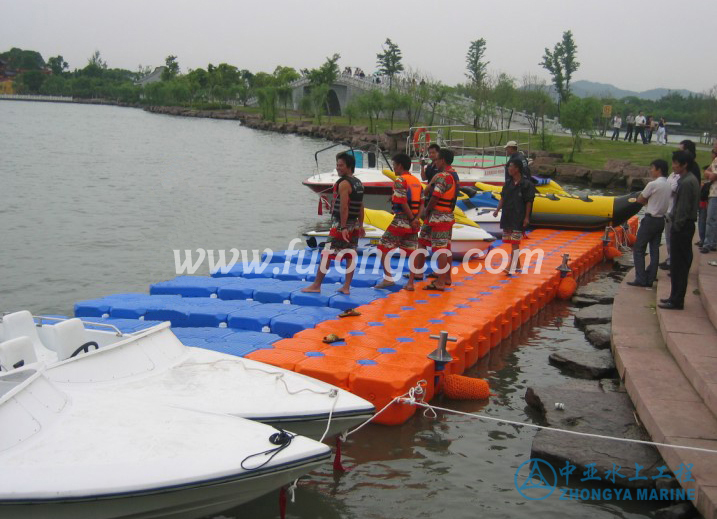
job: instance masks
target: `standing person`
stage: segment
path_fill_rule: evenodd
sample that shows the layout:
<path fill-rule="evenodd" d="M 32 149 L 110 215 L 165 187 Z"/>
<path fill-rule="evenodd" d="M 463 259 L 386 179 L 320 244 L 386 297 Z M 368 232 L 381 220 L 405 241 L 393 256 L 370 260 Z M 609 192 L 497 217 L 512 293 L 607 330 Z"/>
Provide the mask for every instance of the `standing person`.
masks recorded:
<path fill-rule="evenodd" d="M 684 308 L 684 300 L 687 289 L 689 272 L 693 258 L 692 247 L 699 197 L 699 183 L 688 170 L 688 165 L 692 159 L 690 153 L 679 149 L 672 154 L 672 161 L 673 169 L 679 176 L 677 193 L 670 217 L 672 223 L 671 228 L 670 260 L 671 288 L 670 296 L 666 299 L 661 300 L 658 306 L 663 309 L 680 310 Z"/>
<path fill-rule="evenodd" d="M 622 123 L 622 119 L 620 113 L 617 113 L 612 122 L 613 129 L 613 133 L 611 137 L 611 141 L 613 140 L 618 141 L 619 139 L 619 135 Z"/>
<path fill-rule="evenodd" d="M 646 119 L 642 111 L 639 111 L 638 115 L 635 119 L 635 130 L 633 143 L 637 142 L 638 135 L 641 137 L 643 144 L 646 144 L 647 142 L 645 135 Z"/>
<path fill-rule="evenodd" d="M 659 159 L 651 163 L 650 173 L 653 179 L 643 190 L 636 200 L 647 208 L 638 230 L 636 241 L 633 247 L 633 256 L 635 268 L 635 280 L 628 282 L 628 285 L 642 287 L 651 287 L 657 276 L 659 257 L 659 249 L 663 231 L 665 226 L 665 219 L 672 197 L 672 188 L 667 181 L 668 165 L 666 161 Z M 650 264 L 646 273 L 645 266 L 645 254 L 649 244 Z"/>
<path fill-rule="evenodd" d="M 652 115 L 648 115 L 646 119 L 646 136 L 645 141 L 646 139 L 647 143 L 651 143 L 652 136 L 653 132 L 653 129 L 655 122 Z"/>
<path fill-rule="evenodd" d="M 708 180 L 708 172 L 710 168 L 710 164 L 704 167 L 704 179 L 700 189 L 700 197 L 698 215 L 698 240 L 695 244 L 701 248 L 703 245 L 705 240 L 707 219 L 707 213 L 710 189 L 711 187 L 711 181 Z"/>
<path fill-rule="evenodd" d="M 699 185 L 702 181 L 702 173 L 699 166 L 696 162 L 696 145 L 692 140 L 686 139 L 679 143 L 678 148 L 689 153 L 691 157 L 691 161 L 688 165 L 688 170 L 694 175 Z"/>
<path fill-rule="evenodd" d="M 454 221 L 453 211 L 455 207 L 459 190 L 459 177 L 451 165 L 455 154 L 450 150 L 442 147 L 436 161 L 439 172 L 433 179 L 428 188 L 430 192 L 430 197 L 427 203 L 419 215 L 420 219 L 424 222 L 419 235 L 418 243 L 424 249 L 430 246 L 433 253 L 437 255 L 438 273 L 435 280 L 423 289 L 430 290 L 444 291 L 446 286 L 450 283 L 450 266 L 449 259 L 451 255 L 450 243 Z M 423 254 L 417 263 L 417 270 L 422 270 L 425 258 Z"/>
<path fill-rule="evenodd" d="M 360 180 L 354 177 L 355 163 L 355 157 L 348 153 L 344 152 L 337 155 L 336 160 L 336 167 L 339 177 L 333 187 L 333 201 L 332 205 L 330 237 L 321 256 L 321 261 L 314 281 L 309 287 L 303 288 L 302 292 L 318 293 L 328 270 L 328 264 L 330 260 L 342 251 L 349 251 L 346 257 L 346 271 L 344 285 L 338 292 L 348 295 L 355 268 L 354 261 L 359 237 L 363 235 L 364 208 L 363 201 L 364 189 Z"/>
<path fill-rule="evenodd" d="M 425 160 L 421 158 L 421 177 L 424 182 L 430 183 L 434 176 L 438 173 L 438 169 L 435 163 L 441 148 L 438 144 L 433 143 L 428 146 L 428 156 L 432 162 L 426 166 Z"/>
<path fill-rule="evenodd" d="M 666 143 L 666 135 L 665 122 L 666 122 L 664 118 L 660 118 L 658 125 L 657 132 L 657 143 L 660 145 L 665 145 Z"/>
<path fill-rule="evenodd" d="M 635 121 L 635 117 L 630 112 L 626 118 L 626 131 L 624 141 L 631 141 L 633 136 Z"/>
<path fill-rule="evenodd" d="M 397 176 L 394 182 L 394 187 L 392 199 L 394 218 L 384 233 L 378 246 L 383 256 L 384 279 L 374 287 L 380 290 L 395 285 L 391 271 L 389 253 L 392 249 L 401 248 L 409 257 L 416 250 L 417 246 L 420 223 L 418 216 L 423 208 L 422 186 L 420 181 L 410 172 L 411 164 L 410 157 L 404 153 L 398 153 L 392 157 L 393 168 Z M 415 271 L 411 269 L 409 275 L 409 280 L 404 288 L 410 291 L 414 290 Z"/>
<path fill-rule="evenodd" d="M 515 141 L 508 141 L 504 148 L 508 157 L 508 159 L 505 165 L 505 183 L 509 182 L 511 177 L 508 170 L 508 165 L 510 161 L 516 159 L 521 161 L 523 165 L 522 170 L 523 175 L 525 178 L 530 179 L 531 174 L 528 162 L 526 158 L 522 152 L 518 151 L 518 143 Z"/>
<path fill-rule="evenodd" d="M 674 204 L 678 187 L 679 175 L 674 170 L 667 176 L 667 181 L 671 189 L 671 199 L 665 219 L 665 228 L 664 228 L 666 247 L 666 257 L 665 261 L 659 264 L 659 268 L 665 270 L 670 270 L 671 238 L 671 221 L 670 217 Z"/>
<path fill-rule="evenodd" d="M 703 254 L 717 250 L 717 146 L 712 151 L 712 156 L 713 160 L 710 166 L 705 172 L 706 178 L 710 183 L 706 213 L 706 221 L 704 241 L 700 250 Z"/>
<path fill-rule="evenodd" d="M 520 255 L 520 243 L 524 232 L 528 226 L 535 194 L 535 188 L 532 182 L 524 176 L 522 171 L 523 163 L 518 159 L 511 159 L 508 165 L 510 180 L 504 184 L 501 193 L 501 199 L 493 214 L 495 218 L 502 209 L 500 225 L 503 230 L 503 242 L 511 244 L 511 258 L 509 266 L 505 270 L 505 274 L 512 275 L 514 268 L 517 272 L 521 270 L 519 255 Z"/>

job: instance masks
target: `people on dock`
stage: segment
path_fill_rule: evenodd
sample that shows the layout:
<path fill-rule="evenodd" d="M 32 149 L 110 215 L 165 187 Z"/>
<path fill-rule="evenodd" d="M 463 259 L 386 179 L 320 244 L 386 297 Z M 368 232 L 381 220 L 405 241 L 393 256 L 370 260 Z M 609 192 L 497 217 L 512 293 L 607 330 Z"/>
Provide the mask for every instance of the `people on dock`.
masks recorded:
<path fill-rule="evenodd" d="M 612 123 L 613 129 L 613 133 L 611 137 L 611 140 L 619 141 L 620 130 L 622 125 L 622 119 L 620 113 L 617 113 L 613 118 Z"/>
<path fill-rule="evenodd" d="M 717 146 L 711 150 L 713 160 L 710 165 L 705 171 L 705 180 L 708 182 L 709 188 L 705 213 L 705 226 L 704 241 L 701 245 L 701 253 L 709 253 L 717 250 Z"/>
<path fill-rule="evenodd" d="M 336 167 L 339 177 L 333 187 L 333 198 L 329 239 L 321 256 L 320 264 L 314 282 L 308 287 L 301 290 L 305 292 L 320 292 L 322 283 L 327 273 L 330 260 L 343 255 L 346 259 L 346 268 L 345 281 L 342 287 L 338 292 L 348 295 L 355 268 L 358 239 L 363 236 L 364 208 L 363 202 L 364 188 L 360 180 L 354 177 L 355 165 L 355 157 L 351 154 L 344 152 L 337 155 L 336 160 Z"/>
<path fill-rule="evenodd" d="M 451 239 L 454 222 L 454 210 L 459 192 L 459 178 L 452 166 L 454 155 L 452 151 L 443 147 L 439 152 L 435 163 L 439 171 L 434 177 L 426 189 L 430 196 L 419 216 L 423 221 L 418 240 L 419 246 L 424 249 L 430 248 L 436 256 L 437 268 L 436 279 L 423 289 L 430 290 L 444 291 L 446 286 L 451 283 L 450 275 Z M 421 254 L 416 262 L 416 271 L 422 271 L 425 260 L 425 255 Z"/>
<path fill-rule="evenodd" d="M 624 137 L 624 141 L 630 142 L 633 136 L 635 123 L 635 116 L 631 113 L 629 113 L 625 120 L 626 124 L 626 132 Z"/>
<path fill-rule="evenodd" d="M 635 268 L 635 279 L 627 283 L 632 286 L 645 287 L 651 287 L 657 277 L 659 258 L 659 249 L 663 232 L 665 227 L 665 219 L 672 197 L 672 189 L 667 180 L 668 172 L 668 165 L 666 161 L 659 159 L 653 161 L 650 166 L 650 172 L 653 180 L 649 182 L 637 198 L 638 202 L 646 206 L 646 212 L 638 229 L 636 241 L 633 247 L 633 256 Z M 645 254 L 649 245 L 650 265 L 645 271 Z"/>
<path fill-rule="evenodd" d="M 428 156 L 431 161 L 431 164 L 426 164 L 425 160 L 421 158 L 421 177 L 424 182 L 430 183 L 434 176 L 438 173 L 438 169 L 435 163 L 441 148 L 438 144 L 433 143 L 428 146 Z"/>
<path fill-rule="evenodd" d="M 391 223 L 385 231 L 378 246 L 382 254 L 382 263 L 384 271 L 384 279 L 374 287 L 380 290 L 395 285 L 394 277 L 391 271 L 390 258 L 389 252 L 396 249 L 403 250 L 408 257 L 416 250 L 418 243 L 418 232 L 420 228 L 419 214 L 423 208 L 423 189 L 421 183 L 411 172 L 411 159 L 406 153 L 398 153 L 392 157 L 393 169 L 397 176 L 394 182 L 392 199 L 393 219 Z M 410 291 L 414 291 L 415 269 L 411 268 L 409 274 L 409 279 L 404 288 Z"/>
<path fill-rule="evenodd" d="M 501 191 L 501 199 L 493 214 L 495 218 L 501 212 L 500 226 L 503 231 L 503 242 L 511 245 L 511 256 L 509 265 L 504 271 L 509 275 L 521 270 L 520 259 L 520 245 L 524 232 L 528 226 L 535 194 L 535 188 L 532 182 L 525 177 L 523 170 L 523 161 L 517 158 L 513 158 L 508 162 L 507 166 L 510 177 L 505 183 Z"/>
<path fill-rule="evenodd" d="M 511 177 L 508 168 L 509 162 L 512 160 L 520 160 L 522 163 L 522 173 L 525 178 L 530 179 L 530 168 L 527 159 L 523 153 L 519 151 L 517 141 L 508 141 L 504 147 L 505 151 L 508 156 L 508 159 L 505 165 L 505 183 L 508 183 Z"/>
<path fill-rule="evenodd" d="M 643 144 L 647 144 L 647 141 L 645 133 L 647 121 L 642 111 L 639 111 L 638 116 L 635 117 L 634 125 L 635 127 L 633 142 L 636 143 L 639 135 L 642 140 Z"/>
<path fill-rule="evenodd" d="M 659 308 L 680 310 L 684 308 L 684 301 L 687 288 L 689 272 L 693 258 L 692 247 L 692 241 L 695 230 L 699 198 L 699 184 L 696 178 L 689 172 L 689 165 L 694 159 L 688 151 L 679 150 L 672 153 L 672 163 L 673 171 L 679 175 L 678 186 L 670 217 L 671 225 L 670 250 L 670 267 L 671 289 L 670 296 L 665 299 L 660 299 Z"/>

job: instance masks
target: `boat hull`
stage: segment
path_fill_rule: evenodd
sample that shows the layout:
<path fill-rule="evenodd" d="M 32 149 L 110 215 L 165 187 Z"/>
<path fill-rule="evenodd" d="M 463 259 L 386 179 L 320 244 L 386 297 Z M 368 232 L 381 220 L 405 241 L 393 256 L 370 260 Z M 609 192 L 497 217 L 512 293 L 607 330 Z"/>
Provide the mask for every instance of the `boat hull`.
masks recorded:
<path fill-rule="evenodd" d="M 193 519 L 220 513 L 265 495 L 280 486 L 288 483 L 317 468 L 329 459 L 330 452 L 313 460 L 269 472 L 248 477 L 228 478 L 218 481 L 201 483 L 177 488 L 161 489 L 146 492 L 72 499 L 16 502 L 0 502 L 0 516 L 4 519 L 32 519 L 36 518 L 71 519 L 85 518 L 100 519 L 146 519 L 151 518 L 174 519 Z"/>

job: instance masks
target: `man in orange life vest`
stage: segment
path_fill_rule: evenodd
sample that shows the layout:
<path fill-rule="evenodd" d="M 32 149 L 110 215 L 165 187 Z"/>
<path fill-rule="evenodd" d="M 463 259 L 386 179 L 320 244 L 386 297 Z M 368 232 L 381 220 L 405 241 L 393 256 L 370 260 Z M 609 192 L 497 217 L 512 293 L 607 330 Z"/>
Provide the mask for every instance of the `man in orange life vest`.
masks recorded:
<path fill-rule="evenodd" d="M 355 268 L 356 252 L 359 237 L 364 235 L 363 225 L 364 217 L 363 195 L 364 189 L 361 181 L 354 177 L 355 159 L 353 155 L 344 152 L 337 155 L 336 162 L 336 168 L 340 178 L 334 183 L 330 236 L 325 249 L 322 253 L 321 262 L 314 282 L 301 291 L 317 293 L 321 291 L 321 286 L 328 270 L 328 264 L 330 260 L 340 254 L 346 258 L 346 271 L 344 285 L 338 292 L 348 295 Z"/>
<path fill-rule="evenodd" d="M 392 157 L 393 169 L 397 175 L 394 184 L 392 200 L 394 217 L 391 223 L 384 233 L 378 248 L 382 253 L 383 257 L 384 279 L 374 287 L 380 289 L 395 285 L 390 266 L 389 251 L 399 248 L 409 255 L 416 250 L 420 225 L 418 216 L 423 206 L 422 193 L 423 189 L 419 180 L 410 172 L 411 164 L 410 157 L 404 153 L 398 153 Z M 413 292 L 415 273 L 411 268 L 408 282 L 404 288 Z"/>
<path fill-rule="evenodd" d="M 446 148 L 442 148 L 439 153 L 436 162 L 439 172 L 426 190 L 430 193 L 430 197 L 426 205 L 419 215 L 424 223 L 421 229 L 418 242 L 422 248 L 431 247 L 432 251 L 437 254 L 438 273 L 436 279 L 423 289 L 427 290 L 443 291 L 450 282 L 450 264 L 449 260 L 451 256 L 450 243 L 454 221 L 453 213 L 459 191 L 459 179 L 457 174 L 451 166 L 454 158 L 454 153 Z M 422 270 L 422 261 L 417 266 L 417 270 Z"/>

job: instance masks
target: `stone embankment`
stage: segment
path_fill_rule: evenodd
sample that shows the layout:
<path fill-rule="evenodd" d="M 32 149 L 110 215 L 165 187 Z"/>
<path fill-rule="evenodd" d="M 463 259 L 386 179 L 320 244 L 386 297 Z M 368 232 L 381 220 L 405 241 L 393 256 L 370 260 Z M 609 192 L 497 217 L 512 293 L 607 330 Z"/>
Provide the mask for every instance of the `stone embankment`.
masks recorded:
<path fill-rule="evenodd" d="M 254 129 L 306 136 L 325 139 L 334 142 L 340 142 L 352 147 L 365 149 L 377 146 L 389 153 L 405 150 L 409 133 L 407 129 L 395 130 L 388 130 L 380 134 L 370 133 L 367 126 L 326 124 L 318 125 L 309 120 L 305 121 L 275 122 L 264 120 L 260 115 L 232 109 L 220 110 L 201 110 L 172 106 L 152 106 L 143 108 L 149 112 L 168 115 L 233 120 L 239 120 L 243 125 Z M 650 181 L 648 167 L 633 164 L 628 161 L 612 159 L 607 161 L 602 169 L 590 169 L 579 165 L 563 162 L 563 154 L 540 151 L 535 151 L 530 154 L 533 160 L 532 169 L 534 174 L 554 178 L 558 181 L 589 184 L 594 187 L 626 187 L 631 190 L 640 190 Z"/>

